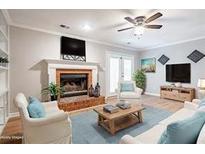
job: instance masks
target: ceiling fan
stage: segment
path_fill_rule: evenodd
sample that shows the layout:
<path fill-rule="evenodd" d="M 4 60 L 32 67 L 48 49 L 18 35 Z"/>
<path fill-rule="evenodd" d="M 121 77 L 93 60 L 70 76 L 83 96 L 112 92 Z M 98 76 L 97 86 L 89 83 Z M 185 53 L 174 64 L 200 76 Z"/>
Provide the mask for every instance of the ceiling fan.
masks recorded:
<path fill-rule="evenodd" d="M 128 21 L 128 22 L 133 24 L 133 26 L 132 27 L 124 28 L 117 31 L 119 32 L 135 28 L 135 30 L 134 34 L 137 35 L 142 35 L 144 31 L 144 28 L 153 29 L 159 29 L 163 26 L 161 25 L 149 25 L 149 23 L 157 19 L 163 15 L 163 14 L 159 12 L 155 14 L 148 18 L 147 18 L 144 16 L 140 16 L 136 17 L 133 19 L 130 17 L 125 17 L 124 19 Z"/>

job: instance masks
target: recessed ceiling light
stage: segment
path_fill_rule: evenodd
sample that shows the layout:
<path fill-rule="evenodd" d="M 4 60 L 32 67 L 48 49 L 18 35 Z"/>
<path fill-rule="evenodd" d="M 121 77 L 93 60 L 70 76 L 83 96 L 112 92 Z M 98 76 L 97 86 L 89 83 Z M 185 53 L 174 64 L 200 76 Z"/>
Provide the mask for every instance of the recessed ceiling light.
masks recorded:
<path fill-rule="evenodd" d="M 61 24 L 60 27 L 67 29 L 71 28 L 70 27 L 64 24 Z"/>
<path fill-rule="evenodd" d="M 91 30 L 91 26 L 87 24 L 86 24 L 81 28 L 86 31 L 90 31 Z"/>

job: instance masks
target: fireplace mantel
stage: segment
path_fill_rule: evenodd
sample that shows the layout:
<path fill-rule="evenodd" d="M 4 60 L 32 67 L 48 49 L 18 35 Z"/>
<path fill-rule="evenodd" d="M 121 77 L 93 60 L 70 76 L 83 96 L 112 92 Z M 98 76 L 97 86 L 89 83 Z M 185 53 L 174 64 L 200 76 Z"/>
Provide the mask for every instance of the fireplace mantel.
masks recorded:
<path fill-rule="evenodd" d="M 46 59 L 42 60 L 48 64 L 57 64 L 72 65 L 77 65 L 92 66 L 97 66 L 99 71 L 102 72 L 100 71 L 104 71 L 104 70 L 100 65 L 99 63 L 89 62 L 84 62 L 76 61 L 62 60 L 48 59 Z"/>

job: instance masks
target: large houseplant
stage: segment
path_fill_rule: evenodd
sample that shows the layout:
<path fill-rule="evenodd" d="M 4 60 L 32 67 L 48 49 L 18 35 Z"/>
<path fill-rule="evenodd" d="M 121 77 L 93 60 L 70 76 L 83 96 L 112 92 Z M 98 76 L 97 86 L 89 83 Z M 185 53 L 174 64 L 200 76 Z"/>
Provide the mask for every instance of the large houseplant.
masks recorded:
<path fill-rule="evenodd" d="M 51 82 L 47 88 L 42 89 L 42 93 L 45 94 L 49 94 L 51 99 L 51 101 L 57 100 L 58 96 L 62 95 L 63 93 L 63 91 L 61 87 L 56 84 L 52 82 Z"/>
<path fill-rule="evenodd" d="M 133 78 L 134 82 L 135 81 L 137 87 L 143 89 L 143 93 L 145 91 L 146 77 L 145 72 L 143 70 L 139 69 L 134 73 Z"/>

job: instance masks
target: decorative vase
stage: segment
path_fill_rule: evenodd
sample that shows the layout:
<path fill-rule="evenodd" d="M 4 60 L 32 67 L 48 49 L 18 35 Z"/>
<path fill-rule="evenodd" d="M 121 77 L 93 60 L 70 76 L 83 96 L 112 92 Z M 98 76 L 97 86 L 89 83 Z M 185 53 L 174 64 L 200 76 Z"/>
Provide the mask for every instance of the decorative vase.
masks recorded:
<path fill-rule="evenodd" d="M 92 85 L 92 83 L 89 89 L 88 88 L 88 93 L 89 97 L 93 97 L 94 95 L 94 91 L 95 91 Z"/>
<path fill-rule="evenodd" d="M 99 97 L 100 95 L 100 86 L 98 82 L 97 85 L 95 87 L 94 95 L 95 97 Z"/>

